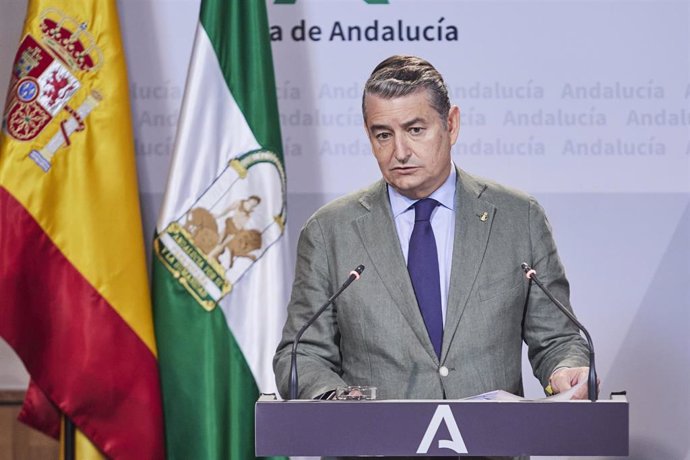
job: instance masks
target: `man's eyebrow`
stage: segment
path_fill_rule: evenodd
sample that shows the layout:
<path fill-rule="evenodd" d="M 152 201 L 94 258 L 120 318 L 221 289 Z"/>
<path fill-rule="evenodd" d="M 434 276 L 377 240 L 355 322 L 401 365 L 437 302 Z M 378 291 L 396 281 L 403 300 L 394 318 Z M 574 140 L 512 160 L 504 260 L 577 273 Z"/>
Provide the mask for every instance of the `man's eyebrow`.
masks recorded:
<path fill-rule="evenodd" d="M 407 129 L 417 124 L 426 122 L 425 121 L 425 119 L 421 117 L 417 117 L 413 119 L 402 124 L 405 129 Z"/>
<path fill-rule="evenodd" d="M 413 119 L 402 124 L 403 128 L 408 129 L 412 126 L 421 123 L 425 123 L 425 119 L 422 117 L 417 117 Z M 391 129 L 389 125 L 381 124 L 374 124 L 369 127 L 369 131 L 385 130 L 389 130 Z"/>
<path fill-rule="evenodd" d="M 370 131 L 385 130 L 390 130 L 390 128 L 388 125 L 380 124 L 373 124 L 375 125 L 371 125 L 369 128 Z"/>

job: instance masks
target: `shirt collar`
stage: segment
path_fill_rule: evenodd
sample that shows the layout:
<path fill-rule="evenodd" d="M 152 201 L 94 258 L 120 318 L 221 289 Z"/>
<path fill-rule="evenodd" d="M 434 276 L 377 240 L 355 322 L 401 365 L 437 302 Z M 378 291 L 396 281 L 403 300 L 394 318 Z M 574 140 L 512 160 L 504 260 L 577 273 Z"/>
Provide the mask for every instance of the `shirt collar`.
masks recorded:
<path fill-rule="evenodd" d="M 451 170 L 449 176 L 443 184 L 428 197 L 438 201 L 442 205 L 454 212 L 454 203 L 456 187 L 456 180 L 457 174 L 455 166 L 451 161 Z M 398 192 L 392 187 L 388 185 L 387 189 L 393 215 L 394 218 L 406 211 L 418 200 L 406 197 Z"/>

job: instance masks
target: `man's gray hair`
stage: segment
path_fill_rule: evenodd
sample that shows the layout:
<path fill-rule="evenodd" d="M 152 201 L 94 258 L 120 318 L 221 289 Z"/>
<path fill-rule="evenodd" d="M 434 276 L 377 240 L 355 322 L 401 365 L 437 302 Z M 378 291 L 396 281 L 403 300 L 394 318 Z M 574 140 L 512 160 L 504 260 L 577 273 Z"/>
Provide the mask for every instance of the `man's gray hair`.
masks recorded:
<path fill-rule="evenodd" d="M 395 55 L 386 59 L 377 65 L 365 85 L 362 102 L 362 114 L 366 123 L 366 110 L 365 101 L 367 95 L 374 95 L 386 99 L 390 99 L 409 95 L 426 88 L 431 106 L 436 110 L 445 126 L 447 122 L 450 106 L 450 102 L 447 88 L 442 76 L 430 63 L 423 59 L 415 56 Z"/>

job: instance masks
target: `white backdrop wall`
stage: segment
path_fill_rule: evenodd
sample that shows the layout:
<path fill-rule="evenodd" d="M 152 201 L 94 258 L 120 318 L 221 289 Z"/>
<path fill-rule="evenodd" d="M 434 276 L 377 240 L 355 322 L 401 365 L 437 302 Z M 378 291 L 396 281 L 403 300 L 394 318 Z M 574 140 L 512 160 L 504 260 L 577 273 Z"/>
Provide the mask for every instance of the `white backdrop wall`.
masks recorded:
<path fill-rule="evenodd" d="M 627 389 L 631 405 L 631 457 L 635 459 L 690 459 L 690 154 L 690 3 L 686 1 L 417 1 L 389 0 L 389 4 L 369 5 L 363 0 L 296 0 L 293 5 L 268 2 L 288 180 L 289 232 L 293 257 L 296 237 L 303 222 L 316 208 L 339 195 L 369 184 L 380 176 L 363 131 L 360 109 L 362 85 L 375 65 L 390 54 L 417 54 L 431 61 L 446 77 L 453 101 L 462 108 L 462 129 L 452 157 L 461 168 L 533 193 L 547 209 L 572 286 L 572 301 L 581 320 L 589 325 L 595 342 L 603 394 Z M 151 236 L 166 180 L 199 4 L 197 0 L 119 0 L 120 14 L 128 64 L 145 233 Z M 27 0 L 0 0 L 0 90 L 3 98 L 20 33 Z M 10 349 L 0 340 L 0 388 L 23 388 L 27 381 L 25 370 Z M 542 391 L 525 366 L 526 395 L 538 398 Z M 420 40 L 410 40 L 420 28 Z"/>

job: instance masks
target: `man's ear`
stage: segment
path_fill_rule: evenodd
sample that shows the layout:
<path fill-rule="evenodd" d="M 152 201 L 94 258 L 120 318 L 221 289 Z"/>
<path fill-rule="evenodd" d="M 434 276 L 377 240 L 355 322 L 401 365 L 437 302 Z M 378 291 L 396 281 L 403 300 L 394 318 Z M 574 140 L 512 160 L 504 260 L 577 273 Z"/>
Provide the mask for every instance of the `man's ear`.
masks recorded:
<path fill-rule="evenodd" d="M 459 134 L 460 124 L 460 120 L 461 116 L 459 107 L 455 105 L 452 105 L 449 111 L 447 122 L 447 126 L 449 133 L 451 141 L 451 145 L 455 144 Z"/>

